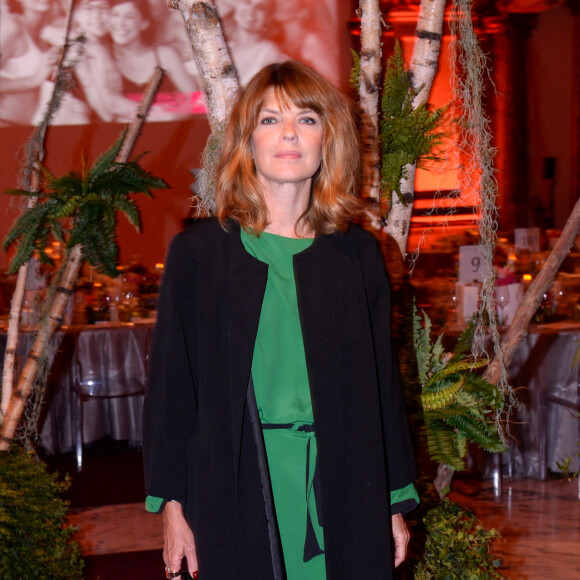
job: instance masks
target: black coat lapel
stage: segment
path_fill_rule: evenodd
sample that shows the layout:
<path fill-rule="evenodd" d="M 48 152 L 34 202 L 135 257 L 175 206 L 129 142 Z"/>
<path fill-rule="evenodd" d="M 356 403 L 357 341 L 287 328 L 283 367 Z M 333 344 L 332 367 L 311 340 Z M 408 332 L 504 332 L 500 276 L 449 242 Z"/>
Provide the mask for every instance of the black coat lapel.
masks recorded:
<path fill-rule="evenodd" d="M 238 480 L 240 455 L 245 401 L 259 320 L 267 278 L 268 266 L 247 253 L 240 239 L 239 225 L 231 225 L 232 247 L 229 266 L 228 313 L 228 330 L 231 410 L 232 416 L 232 440 L 234 453 L 236 485 Z"/>

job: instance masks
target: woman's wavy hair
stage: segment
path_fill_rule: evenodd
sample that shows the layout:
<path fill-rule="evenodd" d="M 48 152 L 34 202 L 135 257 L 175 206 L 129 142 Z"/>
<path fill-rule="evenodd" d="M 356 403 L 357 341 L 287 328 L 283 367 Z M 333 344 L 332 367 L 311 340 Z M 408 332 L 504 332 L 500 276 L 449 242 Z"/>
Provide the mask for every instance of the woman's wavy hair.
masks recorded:
<path fill-rule="evenodd" d="M 361 213 L 363 205 L 358 196 L 361 168 L 361 150 L 356 109 L 353 102 L 311 68 L 297 61 L 287 61 L 282 63 L 268 65 L 255 75 L 241 94 L 233 109 L 226 129 L 220 162 L 217 169 L 215 195 L 216 215 L 224 228 L 228 219 L 235 219 L 244 229 L 261 233 L 269 223 L 268 211 L 257 175 L 251 149 L 251 136 L 257 125 L 259 115 L 271 90 L 282 106 L 290 101 L 300 109 L 311 109 L 321 117 L 323 128 L 321 166 L 313 177 L 309 206 L 298 221 L 318 235 L 346 230 L 350 221 Z"/>

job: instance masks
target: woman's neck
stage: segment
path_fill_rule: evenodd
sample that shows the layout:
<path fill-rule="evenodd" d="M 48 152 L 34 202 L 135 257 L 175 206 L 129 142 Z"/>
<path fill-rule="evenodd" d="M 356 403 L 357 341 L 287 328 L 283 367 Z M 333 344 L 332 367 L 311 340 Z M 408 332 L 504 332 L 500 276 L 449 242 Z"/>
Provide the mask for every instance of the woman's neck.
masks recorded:
<path fill-rule="evenodd" d="M 269 215 L 269 223 L 265 230 L 266 232 L 288 237 L 314 237 L 314 232 L 306 226 L 303 221 L 298 222 L 300 218 L 308 208 L 310 193 L 310 183 L 292 184 L 294 183 L 288 183 L 277 186 L 268 188 L 264 195 Z"/>
<path fill-rule="evenodd" d="M 117 60 L 124 61 L 128 59 L 131 60 L 136 56 L 134 55 L 142 56 L 147 51 L 146 47 L 144 43 L 140 38 L 137 38 L 130 43 L 122 45 L 118 44 L 113 44 L 114 55 Z"/>

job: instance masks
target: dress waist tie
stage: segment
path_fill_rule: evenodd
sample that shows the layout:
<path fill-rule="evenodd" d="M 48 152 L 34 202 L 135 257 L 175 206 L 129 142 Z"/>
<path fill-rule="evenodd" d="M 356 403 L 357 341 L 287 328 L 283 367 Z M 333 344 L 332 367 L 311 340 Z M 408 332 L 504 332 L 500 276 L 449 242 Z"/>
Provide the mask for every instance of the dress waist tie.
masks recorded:
<path fill-rule="evenodd" d="M 324 553 L 324 540 L 321 528 L 323 524 L 322 517 L 318 510 L 320 503 L 320 487 L 317 457 L 317 447 L 314 424 L 310 423 L 297 422 L 293 423 L 262 423 L 262 429 L 278 429 L 291 430 L 303 434 L 306 445 L 306 472 L 305 491 L 307 508 L 304 553 L 304 561 L 307 562 L 316 556 Z"/>

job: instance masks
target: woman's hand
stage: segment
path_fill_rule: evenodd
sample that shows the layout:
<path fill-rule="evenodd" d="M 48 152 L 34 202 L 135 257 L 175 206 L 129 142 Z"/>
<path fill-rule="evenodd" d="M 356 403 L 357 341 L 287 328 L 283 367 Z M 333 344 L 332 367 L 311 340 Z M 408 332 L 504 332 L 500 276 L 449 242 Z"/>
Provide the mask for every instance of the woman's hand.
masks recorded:
<path fill-rule="evenodd" d="M 187 558 L 187 567 L 190 574 L 195 577 L 194 573 L 197 572 L 198 568 L 195 541 L 193 533 L 184 517 L 181 504 L 177 502 L 167 502 L 163 511 L 164 535 L 164 545 L 163 556 L 165 564 L 170 570 L 175 572 L 180 571 L 183 558 Z"/>
<path fill-rule="evenodd" d="M 405 559 L 407 555 L 407 548 L 410 537 L 410 533 L 407 527 L 402 514 L 396 514 L 392 516 L 392 534 L 395 546 L 395 561 L 394 563 L 395 567 L 399 566 Z"/>

